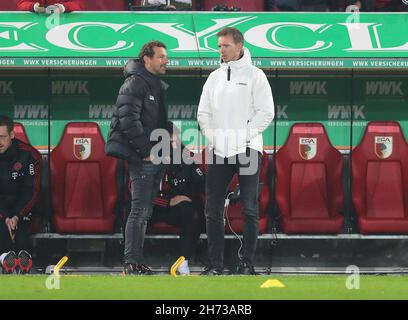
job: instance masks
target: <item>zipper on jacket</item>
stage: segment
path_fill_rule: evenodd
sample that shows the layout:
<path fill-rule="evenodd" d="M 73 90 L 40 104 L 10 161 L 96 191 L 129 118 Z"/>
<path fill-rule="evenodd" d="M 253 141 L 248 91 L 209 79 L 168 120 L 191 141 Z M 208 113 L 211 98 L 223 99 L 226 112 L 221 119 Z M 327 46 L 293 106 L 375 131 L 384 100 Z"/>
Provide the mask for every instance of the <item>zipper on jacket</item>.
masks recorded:
<path fill-rule="evenodd" d="M 248 140 L 246 142 L 246 148 L 249 148 L 250 141 Z M 248 130 L 249 120 L 247 120 L 247 132 Z M 248 139 L 248 137 L 246 138 Z"/>
<path fill-rule="evenodd" d="M 228 66 L 227 75 L 227 81 L 230 81 L 231 74 L 231 70 L 230 66 Z"/>

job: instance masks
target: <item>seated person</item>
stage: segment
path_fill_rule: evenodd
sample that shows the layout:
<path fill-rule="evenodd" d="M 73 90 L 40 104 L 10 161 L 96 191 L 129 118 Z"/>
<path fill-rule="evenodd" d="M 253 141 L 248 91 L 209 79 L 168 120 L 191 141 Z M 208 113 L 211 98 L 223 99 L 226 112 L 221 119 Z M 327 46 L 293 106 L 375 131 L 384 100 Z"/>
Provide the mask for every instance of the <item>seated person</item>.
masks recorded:
<path fill-rule="evenodd" d="M 174 6 L 176 9 L 177 10 L 192 10 L 192 0 L 170 0 L 170 5 Z"/>
<path fill-rule="evenodd" d="M 408 11 L 408 6 L 405 0 L 346 0 L 346 7 L 347 5 L 346 11 L 364 11 L 369 12 L 373 11 L 380 12 L 396 12 L 401 11 L 403 12 Z"/>
<path fill-rule="evenodd" d="M 143 0 L 141 4 L 145 9 L 152 10 L 192 10 L 192 0 Z"/>
<path fill-rule="evenodd" d="M 142 7 L 144 7 L 148 9 L 153 11 L 156 10 L 176 10 L 176 7 L 172 5 L 169 4 L 167 0 L 143 0 L 142 3 Z"/>
<path fill-rule="evenodd" d="M 0 263 L 4 273 L 12 273 L 16 271 L 23 274 L 30 271 L 32 264 L 32 260 L 31 255 L 27 251 L 30 244 L 29 233 L 28 229 L 31 216 L 31 211 L 38 198 L 40 189 L 40 155 L 33 147 L 15 138 L 13 130 L 14 126 L 13 121 L 8 117 L 4 116 L 0 116 Z M 17 256 L 15 252 L 19 252 Z"/>
<path fill-rule="evenodd" d="M 180 275 L 190 275 L 189 261 L 195 250 L 199 239 L 200 231 L 200 226 L 203 225 L 203 218 L 202 209 L 199 204 L 195 202 L 194 194 L 205 191 L 205 178 L 203 173 L 195 163 L 191 164 L 187 164 L 182 161 L 182 164 L 169 164 L 163 178 L 158 197 L 154 201 L 153 214 L 150 224 L 159 221 L 163 221 L 174 226 L 178 226 L 181 230 L 179 246 L 180 248 L 180 255 L 186 259 L 178 259 L 171 269 L 176 273 Z M 186 157 L 192 154 L 180 141 L 177 128 L 173 126 L 172 144 L 173 152 L 178 152 L 181 147 L 181 152 L 187 153 Z"/>
<path fill-rule="evenodd" d="M 17 4 L 17 9 L 21 11 L 30 11 L 38 13 L 44 13 L 48 14 L 57 13 L 61 13 L 75 11 L 79 11 L 84 10 L 84 0 L 20 0 Z"/>

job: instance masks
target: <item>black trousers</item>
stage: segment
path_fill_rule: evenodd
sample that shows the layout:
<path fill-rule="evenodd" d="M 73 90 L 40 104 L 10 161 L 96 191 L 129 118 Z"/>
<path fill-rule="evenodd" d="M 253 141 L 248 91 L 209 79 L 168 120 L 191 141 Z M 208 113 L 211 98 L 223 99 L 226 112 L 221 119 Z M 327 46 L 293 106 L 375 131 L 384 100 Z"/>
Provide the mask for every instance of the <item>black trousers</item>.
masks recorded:
<path fill-rule="evenodd" d="M 258 193 L 260 165 L 261 165 L 261 155 L 257 150 L 247 149 L 246 154 L 240 154 L 231 158 L 221 158 L 215 155 L 213 164 L 209 164 L 206 179 L 206 197 L 205 212 L 208 243 L 208 255 L 210 266 L 221 269 L 223 269 L 224 248 L 224 205 L 227 194 L 226 193 L 234 174 L 238 174 L 238 178 L 240 187 L 241 199 L 243 206 L 244 224 L 243 243 L 243 259 L 252 264 L 253 264 L 256 249 L 259 230 Z M 251 170 L 246 170 L 250 167 Z"/>
<path fill-rule="evenodd" d="M 16 252 L 17 255 L 20 250 L 25 250 L 30 251 L 31 247 L 29 230 L 29 221 L 23 221 L 19 221 L 15 235 L 14 241 L 11 240 L 8 228 L 4 221 L 0 222 L 0 254 L 7 252 L 12 250 Z"/>
<path fill-rule="evenodd" d="M 156 165 L 150 162 L 144 162 L 138 163 L 129 163 L 129 171 L 131 183 L 131 209 L 127 221 L 125 231 L 124 263 L 132 263 L 139 264 L 143 263 L 143 248 L 147 224 L 152 215 L 153 200 L 156 197 L 165 168 L 162 164 Z"/>
<path fill-rule="evenodd" d="M 180 238 L 179 245 L 180 255 L 184 256 L 188 261 L 193 256 L 200 236 L 200 223 L 201 221 L 199 213 L 192 202 L 185 201 L 171 207 L 167 208 L 154 207 L 153 213 L 152 222 L 162 221 L 180 228 Z"/>

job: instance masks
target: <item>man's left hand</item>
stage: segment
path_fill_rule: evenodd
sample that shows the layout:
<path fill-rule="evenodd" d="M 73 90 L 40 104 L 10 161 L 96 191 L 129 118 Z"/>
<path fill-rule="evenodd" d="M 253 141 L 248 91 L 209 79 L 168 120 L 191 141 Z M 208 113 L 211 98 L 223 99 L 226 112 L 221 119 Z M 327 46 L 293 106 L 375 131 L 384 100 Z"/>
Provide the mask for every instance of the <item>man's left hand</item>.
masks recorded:
<path fill-rule="evenodd" d="M 18 219 L 19 220 L 17 216 L 15 216 L 11 218 L 6 218 L 5 222 L 8 228 L 10 236 L 10 239 L 14 242 L 15 235 L 15 231 L 17 230 Z"/>
<path fill-rule="evenodd" d="M 179 195 L 174 197 L 170 200 L 169 206 L 174 206 L 180 203 L 185 201 L 189 202 L 193 202 L 192 201 L 189 197 L 183 195 Z"/>

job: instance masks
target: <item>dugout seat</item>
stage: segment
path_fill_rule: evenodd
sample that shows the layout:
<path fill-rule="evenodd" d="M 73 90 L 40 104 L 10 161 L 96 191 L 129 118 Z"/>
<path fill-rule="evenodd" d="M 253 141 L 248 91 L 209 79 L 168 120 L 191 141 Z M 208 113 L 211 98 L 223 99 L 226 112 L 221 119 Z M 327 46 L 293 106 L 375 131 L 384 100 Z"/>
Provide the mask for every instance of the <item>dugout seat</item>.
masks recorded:
<path fill-rule="evenodd" d="M 14 128 L 13 130 L 17 139 L 31 145 L 30 141 L 26 133 L 26 131 L 23 125 L 23 124 L 16 122 L 14 124 Z"/>
<path fill-rule="evenodd" d="M 370 122 L 367 126 L 363 137 L 360 143 L 352 152 L 352 199 L 356 214 L 360 232 L 364 234 L 377 233 L 408 233 L 408 195 L 406 191 L 408 187 L 408 147 L 398 122 L 388 121 L 386 122 Z"/>
<path fill-rule="evenodd" d="M 16 11 L 17 4 L 19 0 L 10 0 L 6 1 L 0 1 L 0 11 Z"/>
<path fill-rule="evenodd" d="M 154 220 L 154 216 L 148 223 L 146 234 L 180 234 L 180 228 L 176 227 L 163 221 Z M 125 196 L 124 200 L 126 204 L 127 209 L 124 213 L 122 220 L 123 224 L 121 225 L 124 231 L 126 227 L 127 220 L 131 206 L 131 180 L 130 182 L 128 167 L 126 166 L 125 174 L 127 178 L 127 191 L 125 192 Z M 162 200 L 157 196 L 153 202 L 153 207 Z M 161 188 L 163 184 L 163 180 L 160 187 Z"/>
<path fill-rule="evenodd" d="M 151 221 L 148 223 L 147 234 L 169 234 L 180 235 L 181 233 L 181 229 L 177 226 L 172 225 L 167 223 L 164 221 Z"/>
<path fill-rule="evenodd" d="M 259 203 L 259 234 L 263 234 L 266 232 L 268 220 L 267 211 L 270 199 L 270 190 L 268 181 L 269 157 L 264 151 L 262 158 L 259 180 L 259 197 L 258 195 Z M 238 234 L 243 234 L 244 228 L 244 218 L 242 210 L 242 203 L 238 197 L 237 201 L 231 200 L 228 209 L 227 214 L 230 225 L 226 222 L 225 227 L 225 231 L 227 234 L 231 234 L 232 230 Z M 202 163 L 201 167 L 203 172 L 207 172 L 207 166 L 209 153 L 206 147 L 199 156 Z M 233 192 L 239 187 L 238 177 L 235 173 L 233 177 L 228 190 L 228 193 Z M 205 207 L 205 195 L 201 195 L 202 206 Z"/>
<path fill-rule="evenodd" d="M 147 233 L 152 234 L 180 234 L 180 228 L 176 226 L 167 223 L 167 222 L 160 220 L 155 219 L 155 217 L 153 213 L 153 218 L 149 221 L 147 231 Z M 159 193 L 162 192 L 163 188 L 168 188 L 169 186 L 165 181 L 165 174 L 162 179 L 162 181 L 160 185 Z M 164 201 L 158 196 L 154 199 L 153 203 L 154 207 L 156 206 L 160 206 L 160 204 Z"/>
<path fill-rule="evenodd" d="M 105 155 L 104 147 L 105 143 L 97 123 L 81 123 L 73 122 L 66 124 L 61 140 L 52 152 L 50 161 L 51 171 L 52 202 L 54 214 L 55 230 L 60 233 L 113 233 L 115 217 L 114 208 L 118 199 L 118 194 L 116 182 L 116 175 L 118 163 L 116 159 Z"/>
<path fill-rule="evenodd" d="M 285 143 L 276 155 L 276 188 L 275 192 L 277 204 L 281 214 L 281 223 L 283 231 L 288 234 L 305 233 L 320 233 L 335 234 L 341 232 L 344 220 L 340 212 L 344 197 L 342 185 L 342 155 L 331 145 L 323 125 L 319 123 L 298 123 L 293 125 Z"/>

